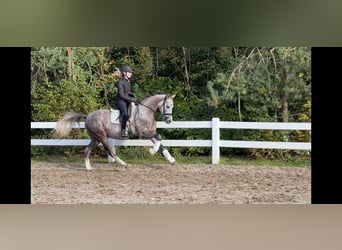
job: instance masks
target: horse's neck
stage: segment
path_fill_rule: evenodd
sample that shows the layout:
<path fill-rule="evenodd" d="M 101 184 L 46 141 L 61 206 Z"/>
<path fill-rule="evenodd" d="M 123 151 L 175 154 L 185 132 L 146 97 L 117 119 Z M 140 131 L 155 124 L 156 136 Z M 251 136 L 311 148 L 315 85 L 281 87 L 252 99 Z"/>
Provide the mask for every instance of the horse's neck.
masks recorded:
<path fill-rule="evenodd" d="M 140 105 L 136 105 L 132 104 L 131 115 L 129 119 L 129 123 L 131 127 L 131 133 L 138 137 L 140 137 L 146 133 L 146 131 L 149 131 L 154 133 L 156 128 L 156 122 L 155 113 L 152 108 L 148 109 L 143 107 L 142 109 Z"/>
<path fill-rule="evenodd" d="M 161 95 L 157 95 L 151 96 L 143 100 L 141 103 L 144 108 L 140 109 L 141 106 L 136 106 L 132 107 L 131 120 L 138 121 L 144 121 L 144 123 L 155 123 L 155 114 L 157 110 L 158 105 L 160 102 L 164 97 L 164 95 L 159 94 Z"/>
<path fill-rule="evenodd" d="M 157 108 L 158 103 L 164 98 L 164 95 L 160 95 L 162 94 L 158 95 L 155 95 L 147 98 L 142 101 L 143 104 L 148 106 L 152 108 Z"/>

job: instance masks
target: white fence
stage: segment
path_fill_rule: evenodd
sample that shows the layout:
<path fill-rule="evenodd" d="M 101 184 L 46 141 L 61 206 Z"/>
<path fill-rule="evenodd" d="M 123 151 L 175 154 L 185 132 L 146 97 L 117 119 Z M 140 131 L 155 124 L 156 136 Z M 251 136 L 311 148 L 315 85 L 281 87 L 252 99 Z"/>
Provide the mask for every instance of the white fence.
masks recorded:
<path fill-rule="evenodd" d="M 227 140 L 220 140 L 220 129 L 252 129 L 275 130 L 311 130 L 311 123 L 290 123 L 268 122 L 234 122 L 220 121 L 219 118 L 213 118 L 212 121 L 175 121 L 169 124 L 157 121 L 157 128 L 190 128 L 194 129 L 201 128 L 211 128 L 212 132 L 212 140 L 162 140 L 162 144 L 165 146 L 186 147 L 212 147 L 212 164 L 218 164 L 220 157 L 220 147 L 239 148 L 253 148 L 276 149 L 307 150 L 311 151 L 311 142 L 283 142 L 261 141 L 249 141 Z M 31 146 L 85 146 L 89 144 L 90 140 L 88 139 L 31 139 Z M 130 140 L 111 140 L 113 146 L 153 146 L 153 143 L 149 140 L 128 139 Z M 56 127 L 56 122 L 31 122 L 31 129 L 52 129 Z M 79 126 L 74 124 L 74 128 L 84 128 L 84 122 L 80 122 Z"/>

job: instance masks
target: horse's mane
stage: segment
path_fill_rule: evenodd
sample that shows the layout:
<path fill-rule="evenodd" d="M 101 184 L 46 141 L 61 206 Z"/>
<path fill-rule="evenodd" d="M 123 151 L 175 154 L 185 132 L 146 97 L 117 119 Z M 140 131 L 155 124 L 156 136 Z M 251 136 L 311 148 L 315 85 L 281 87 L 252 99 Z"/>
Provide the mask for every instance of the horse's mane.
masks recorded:
<path fill-rule="evenodd" d="M 147 103 L 152 104 L 153 101 L 153 105 L 154 104 L 157 104 L 155 103 L 154 102 L 159 102 L 160 100 L 161 99 L 166 98 L 164 97 L 168 95 L 164 94 L 154 94 L 156 95 L 149 96 L 142 100 L 142 103 L 147 104 Z"/>

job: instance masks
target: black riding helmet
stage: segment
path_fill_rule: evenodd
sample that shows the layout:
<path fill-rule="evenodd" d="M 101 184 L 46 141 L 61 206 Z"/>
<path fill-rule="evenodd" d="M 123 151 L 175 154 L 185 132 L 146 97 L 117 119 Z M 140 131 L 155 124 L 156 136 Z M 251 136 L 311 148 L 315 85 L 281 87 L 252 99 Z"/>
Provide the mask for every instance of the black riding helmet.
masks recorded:
<path fill-rule="evenodd" d="M 133 71 L 131 67 L 127 65 L 124 65 L 121 69 L 120 71 L 123 72 L 128 72 L 133 73 Z"/>

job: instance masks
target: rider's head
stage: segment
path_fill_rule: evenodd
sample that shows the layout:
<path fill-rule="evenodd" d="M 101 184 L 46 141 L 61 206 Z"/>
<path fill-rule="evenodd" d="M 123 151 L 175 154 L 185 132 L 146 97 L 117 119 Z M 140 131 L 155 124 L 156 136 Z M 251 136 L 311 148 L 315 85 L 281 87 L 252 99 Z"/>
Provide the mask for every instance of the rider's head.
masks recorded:
<path fill-rule="evenodd" d="M 131 67 L 127 65 L 126 65 L 122 66 L 123 67 L 119 70 L 123 73 L 126 72 L 133 73 L 133 71 Z"/>
<path fill-rule="evenodd" d="M 133 73 L 133 71 L 131 67 L 127 65 L 124 65 L 120 70 L 123 76 L 128 78 L 132 78 L 131 77 Z"/>

